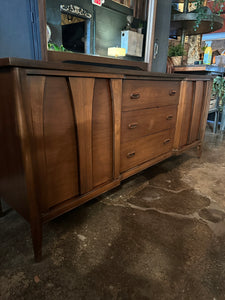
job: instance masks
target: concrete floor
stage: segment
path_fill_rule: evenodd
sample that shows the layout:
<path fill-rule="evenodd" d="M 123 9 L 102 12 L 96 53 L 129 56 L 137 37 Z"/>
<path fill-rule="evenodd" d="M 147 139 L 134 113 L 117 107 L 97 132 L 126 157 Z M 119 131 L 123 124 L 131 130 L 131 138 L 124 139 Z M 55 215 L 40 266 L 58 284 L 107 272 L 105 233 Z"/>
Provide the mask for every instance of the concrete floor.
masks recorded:
<path fill-rule="evenodd" d="M 125 181 L 122 186 L 45 225 L 43 247 L 44 258 L 41 263 L 34 263 L 28 224 L 13 210 L 0 220 L 0 299 L 91 299 L 138 299 L 177 299 L 220 300 L 225 299 L 225 153 L 225 142 L 220 134 L 214 135 L 207 131 L 202 159 L 198 159 L 193 151 L 177 157 L 173 157 Z"/>

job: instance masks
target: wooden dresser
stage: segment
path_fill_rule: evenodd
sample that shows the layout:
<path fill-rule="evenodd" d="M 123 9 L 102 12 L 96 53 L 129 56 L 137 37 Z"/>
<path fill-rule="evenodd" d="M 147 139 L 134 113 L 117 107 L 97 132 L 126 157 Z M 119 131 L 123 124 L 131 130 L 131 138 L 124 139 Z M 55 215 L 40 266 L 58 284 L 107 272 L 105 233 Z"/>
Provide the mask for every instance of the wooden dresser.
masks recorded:
<path fill-rule="evenodd" d="M 122 174 L 122 178 L 124 178 L 135 172 L 140 165 L 157 157 L 166 156 L 172 154 L 173 143 L 175 130 L 177 107 L 179 100 L 180 81 L 158 81 L 138 80 L 124 80 L 123 84 L 122 101 L 121 145 L 121 151 L 120 170 Z"/>
<path fill-rule="evenodd" d="M 200 152 L 205 129 L 211 86 L 211 77 L 160 74 L 129 70 L 119 70 L 108 68 L 57 63 L 47 63 L 34 61 L 13 59 L 0 59 L 0 165 L 0 197 L 24 217 L 30 223 L 35 257 L 36 261 L 41 259 L 42 225 L 52 219 L 119 185 L 122 180 L 158 162 L 192 147 L 197 147 Z"/>

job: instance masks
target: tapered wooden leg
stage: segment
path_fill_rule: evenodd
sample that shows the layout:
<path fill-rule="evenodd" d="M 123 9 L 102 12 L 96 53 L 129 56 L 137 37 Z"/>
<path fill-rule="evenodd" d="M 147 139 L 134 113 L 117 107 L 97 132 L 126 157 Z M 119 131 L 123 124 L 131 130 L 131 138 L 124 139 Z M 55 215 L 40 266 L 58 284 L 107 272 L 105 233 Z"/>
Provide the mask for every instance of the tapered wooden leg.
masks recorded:
<path fill-rule="evenodd" d="M 4 213 L 3 214 L 2 201 L 0 197 L 0 217 L 3 217 Z"/>
<path fill-rule="evenodd" d="M 31 230 L 32 240 L 33 244 L 34 258 L 36 262 L 40 262 L 42 258 L 42 225 L 39 222 L 31 224 Z"/>
<path fill-rule="evenodd" d="M 197 146 L 197 154 L 198 158 L 200 158 L 202 154 L 202 145 L 201 144 Z"/>

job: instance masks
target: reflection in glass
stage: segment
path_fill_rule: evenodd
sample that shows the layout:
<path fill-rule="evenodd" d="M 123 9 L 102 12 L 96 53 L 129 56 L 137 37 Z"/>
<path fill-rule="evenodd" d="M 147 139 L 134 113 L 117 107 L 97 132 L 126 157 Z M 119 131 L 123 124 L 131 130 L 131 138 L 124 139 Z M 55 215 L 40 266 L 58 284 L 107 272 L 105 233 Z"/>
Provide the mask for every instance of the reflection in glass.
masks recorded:
<path fill-rule="evenodd" d="M 62 51 L 68 51 L 106 57 L 111 57 L 108 48 L 121 48 L 126 49 L 126 57 L 118 55 L 115 57 L 130 60 L 143 61 L 145 48 L 146 34 L 146 20 L 148 0 L 106 0 L 102 6 L 93 5 L 91 0 L 46 0 L 46 9 L 47 23 L 51 31 L 51 36 L 50 43 L 57 46 L 52 49 Z M 114 53 L 124 53 L 118 50 Z"/>

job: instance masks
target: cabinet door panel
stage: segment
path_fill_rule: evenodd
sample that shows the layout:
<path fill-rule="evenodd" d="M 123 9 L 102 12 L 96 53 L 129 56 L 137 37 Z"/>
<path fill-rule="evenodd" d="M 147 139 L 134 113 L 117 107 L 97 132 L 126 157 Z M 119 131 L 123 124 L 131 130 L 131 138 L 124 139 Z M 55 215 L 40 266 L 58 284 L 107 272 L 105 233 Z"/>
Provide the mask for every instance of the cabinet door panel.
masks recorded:
<path fill-rule="evenodd" d="M 184 111 L 182 119 L 181 130 L 180 142 L 180 146 L 186 145 L 188 142 L 190 127 L 190 125 L 192 117 L 193 101 L 194 89 L 194 85 L 192 81 L 188 82 L 186 82 L 186 92 L 183 101 L 183 111 Z"/>
<path fill-rule="evenodd" d="M 93 115 L 92 124 L 93 132 L 92 130 L 93 164 L 93 186 L 95 187 L 108 181 L 113 179 L 113 132 L 112 107 L 112 103 L 109 84 L 109 80 L 105 79 L 96 79 L 95 83 L 93 103 Z"/>
<path fill-rule="evenodd" d="M 77 141 L 72 102 L 66 78 L 60 77 L 29 76 L 27 80 L 28 97 L 31 99 L 31 108 L 35 150 L 37 161 L 37 168 L 38 172 L 37 177 L 42 177 L 40 181 L 40 187 L 42 195 L 42 205 L 46 209 L 73 197 L 79 194 L 78 175 Z"/>
<path fill-rule="evenodd" d="M 201 117 L 203 109 L 203 93 L 204 83 L 201 81 L 197 81 L 195 87 L 195 92 L 193 110 L 192 121 L 191 123 L 189 140 L 189 144 L 194 142 L 195 141 L 200 139 L 200 125 Z"/>
<path fill-rule="evenodd" d="M 94 78 L 90 78 L 70 77 L 69 80 L 73 102 L 79 143 L 78 144 L 79 162 L 80 184 L 80 189 L 82 195 L 92 190 L 93 186 L 92 173 L 92 115 L 93 95 L 95 79 Z"/>
<path fill-rule="evenodd" d="M 113 180 L 113 127 L 112 104 L 112 99 L 109 82 L 109 79 L 103 79 L 70 77 L 69 79 L 74 105 L 78 135 L 80 181 L 81 191 L 82 194 L 89 192 L 94 188 L 111 180 Z"/>
<path fill-rule="evenodd" d="M 205 112 L 204 111 L 208 101 L 206 93 L 207 89 L 207 82 L 199 81 L 188 81 L 182 83 L 181 96 L 178 112 L 177 125 L 175 137 L 175 149 L 180 149 L 185 146 L 190 145 L 195 142 L 202 140 L 202 128 L 205 128 L 205 124 L 203 124 L 203 120 Z"/>

